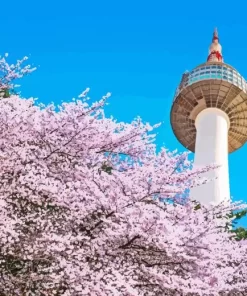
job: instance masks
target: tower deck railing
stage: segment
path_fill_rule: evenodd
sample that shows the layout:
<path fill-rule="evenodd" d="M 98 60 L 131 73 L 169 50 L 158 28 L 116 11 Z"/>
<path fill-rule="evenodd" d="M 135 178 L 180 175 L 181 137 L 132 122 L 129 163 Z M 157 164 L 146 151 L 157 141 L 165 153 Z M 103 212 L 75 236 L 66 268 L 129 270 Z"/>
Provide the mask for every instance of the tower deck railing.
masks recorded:
<path fill-rule="evenodd" d="M 190 72 L 187 72 L 183 74 L 181 82 L 178 87 L 175 93 L 174 99 L 174 101 L 181 91 L 189 85 L 190 85 L 199 81 L 213 79 L 226 81 L 238 87 L 246 93 L 247 93 L 247 84 L 245 80 L 235 69 L 230 66 L 226 64 L 220 63 L 206 63 L 199 66 Z"/>

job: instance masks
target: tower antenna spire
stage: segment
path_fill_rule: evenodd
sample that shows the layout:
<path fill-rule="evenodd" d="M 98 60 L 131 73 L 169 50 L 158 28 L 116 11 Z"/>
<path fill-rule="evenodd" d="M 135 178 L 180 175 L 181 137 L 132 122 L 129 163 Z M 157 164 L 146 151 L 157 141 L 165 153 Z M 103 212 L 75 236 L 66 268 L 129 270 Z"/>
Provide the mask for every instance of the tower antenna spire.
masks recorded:
<path fill-rule="evenodd" d="M 218 31 L 216 27 L 215 28 L 213 34 L 212 42 L 209 48 L 209 52 L 207 60 L 207 62 L 223 62 L 222 52 L 222 48 L 219 42 L 219 40 Z"/>
<path fill-rule="evenodd" d="M 218 32 L 217 27 L 215 27 L 213 35 L 213 40 L 212 41 L 216 40 L 214 39 L 219 39 L 218 36 Z"/>

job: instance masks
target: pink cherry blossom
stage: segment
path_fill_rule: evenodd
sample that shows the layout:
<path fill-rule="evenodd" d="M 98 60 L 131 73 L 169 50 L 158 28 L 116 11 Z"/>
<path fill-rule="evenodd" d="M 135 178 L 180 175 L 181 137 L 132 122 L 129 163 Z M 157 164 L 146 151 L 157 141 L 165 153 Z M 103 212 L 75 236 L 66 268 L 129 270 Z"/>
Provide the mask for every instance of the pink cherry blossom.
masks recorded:
<path fill-rule="evenodd" d="M 0 295 L 68 295 L 116 296 L 203 295 L 234 295 L 234 291 L 243 292 L 247 289 L 246 274 L 246 244 L 236 241 L 231 234 L 225 231 L 225 219 L 221 218 L 230 211 L 243 208 L 241 203 L 195 208 L 195 204 L 186 197 L 189 188 L 202 184 L 205 180 L 201 177 L 205 171 L 218 168 L 209 167 L 194 171 L 186 153 L 170 152 L 164 148 L 158 153 L 156 152 L 154 131 L 158 126 L 152 127 L 138 118 L 129 124 L 118 122 L 105 116 L 103 108 L 109 94 L 90 106 L 87 99 L 88 89 L 80 95 L 80 99 L 70 103 L 64 103 L 57 112 L 54 105 L 37 106 L 33 99 L 25 99 L 15 95 L 0 100 L 0 267 L 1 274 L 0 287 Z M 12 73 L 12 68 L 4 60 L 2 64 L 9 78 L 21 76 Z M 7 87 L 4 81 L 0 87 Z M 22 66 L 19 61 L 17 68 Z M 19 72 L 26 73 L 27 69 Z"/>

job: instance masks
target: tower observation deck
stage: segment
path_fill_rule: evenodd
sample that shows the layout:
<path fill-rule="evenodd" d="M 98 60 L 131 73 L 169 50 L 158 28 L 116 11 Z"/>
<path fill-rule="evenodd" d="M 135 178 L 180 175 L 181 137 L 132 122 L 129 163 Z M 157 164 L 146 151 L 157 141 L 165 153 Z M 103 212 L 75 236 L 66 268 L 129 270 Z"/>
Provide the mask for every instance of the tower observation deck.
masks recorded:
<path fill-rule="evenodd" d="M 240 73 L 231 66 L 223 62 L 222 51 L 218 36 L 217 30 L 215 29 L 211 46 L 210 47 L 207 62 L 198 66 L 191 71 L 184 73 L 175 94 L 170 117 L 172 128 L 175 135 L 182 145 L 191 151 L 195 153 L 195 166 L 207 165 L 211 163 L 216 163 L 225 166 L 225 182 L 229 183 L 228 178 L 228 155 L 225 160 L 223 156 L 240 148 L 247 140 L 247 83 Z M 213 192 L 207 191 L 203 194 L 214 195 L 214 197 L 205 197 L 204 202 L 211 199 L 214 201 L 221 201 L 228 196 L 230 192 L 220 193 L 216 186 L 225 186 L 223 181 L 219 185 L 214 184 Z M 221 179 L 222 173 L 216 177 Z M 221 194 L 226 195 L 224 198 Z M 201 190 L 198 194 L 202 194 Z"/>

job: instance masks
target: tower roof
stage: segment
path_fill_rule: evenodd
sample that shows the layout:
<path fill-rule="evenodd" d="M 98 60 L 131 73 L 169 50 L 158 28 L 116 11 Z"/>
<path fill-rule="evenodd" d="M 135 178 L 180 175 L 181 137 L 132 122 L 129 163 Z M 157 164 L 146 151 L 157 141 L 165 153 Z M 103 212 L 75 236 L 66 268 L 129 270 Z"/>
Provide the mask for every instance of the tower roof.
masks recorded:
<path fill-rule="evenodd" d="M 223 62 L 222 52 L 222 48 L 219 42 L 219 40 L 217 28 L 215 28 L 213 34 L 212 42 L 209 48 L 209 52 L 207 60 L 207 62 Z"/>

